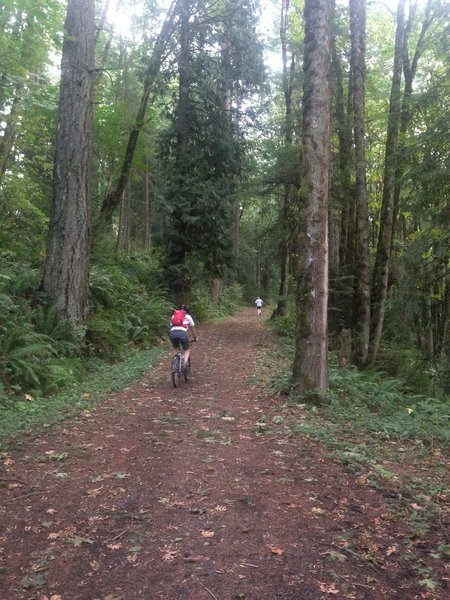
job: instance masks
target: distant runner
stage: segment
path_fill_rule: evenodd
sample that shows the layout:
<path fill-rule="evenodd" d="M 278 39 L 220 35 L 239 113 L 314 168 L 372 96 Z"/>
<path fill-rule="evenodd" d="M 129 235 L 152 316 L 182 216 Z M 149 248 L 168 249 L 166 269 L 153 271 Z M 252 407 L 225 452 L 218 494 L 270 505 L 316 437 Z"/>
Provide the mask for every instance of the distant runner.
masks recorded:
<path fill-rule="evenodd" d="M 262 299 L 258 296 L 255 302 L 257 313 L 260 317 L 262 313 L 262 307 L 264 303 Z"/>

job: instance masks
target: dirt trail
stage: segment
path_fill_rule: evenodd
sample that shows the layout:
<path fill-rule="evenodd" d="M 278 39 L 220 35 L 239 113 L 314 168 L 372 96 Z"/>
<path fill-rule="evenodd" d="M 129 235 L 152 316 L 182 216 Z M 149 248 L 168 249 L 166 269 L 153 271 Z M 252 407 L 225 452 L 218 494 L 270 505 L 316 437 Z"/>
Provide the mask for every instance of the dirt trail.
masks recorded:
<path fill-rule="evenodd" d="M 401 542 L 402 533 L 390 514 L 382 495 L 359 483 L 328 457 L 325 448 L 305 439 L 290 436 L 286 426 L 303 418 L 301 408 L 284 406 L 282 399 L 270 397 L 258 384 L 257 371 L 264 369 L 267 335 L 262 321 L 249 309 L 223 322 L 199 327 L 200 340 L 193 348 L 193 379 L 177 391 L 171 387 L 167 360 L 136 384 L 62 426 L 55 426 L 19 452 L 3 456 L 4 469 L 0 479 L 0 600 L 83 600 L 212 600 L 252 600 L 345 598 L 359 600 L 441 598 L 440 594 L 421 596 L 394 550 L 389 556 L 388 547 Z M 381 568 L 369 560 L 378 552 L 385 557 Z"/>

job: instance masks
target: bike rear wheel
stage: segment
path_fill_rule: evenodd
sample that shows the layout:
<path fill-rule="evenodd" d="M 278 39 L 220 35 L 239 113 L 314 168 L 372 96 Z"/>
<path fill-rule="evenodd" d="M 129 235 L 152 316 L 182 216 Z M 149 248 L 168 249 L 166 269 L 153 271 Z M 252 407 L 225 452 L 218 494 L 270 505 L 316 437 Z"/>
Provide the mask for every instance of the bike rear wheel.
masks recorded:
<path fill-rule="evenodd" d="M 172 363 L 172 379 L 173 385 L 176 389 L 180 386 L 181 382 L 182 369 L 181 368 L 181 357 L 179 356 L 175 356 Z"/>

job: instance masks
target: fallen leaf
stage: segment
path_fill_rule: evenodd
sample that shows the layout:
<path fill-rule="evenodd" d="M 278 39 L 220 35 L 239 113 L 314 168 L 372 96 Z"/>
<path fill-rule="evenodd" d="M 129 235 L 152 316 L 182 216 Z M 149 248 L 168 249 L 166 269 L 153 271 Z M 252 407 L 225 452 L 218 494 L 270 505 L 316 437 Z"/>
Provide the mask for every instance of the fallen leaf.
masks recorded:
<path fill-rule="evenodd" d="M 201 533 L 202 537 L 209 538 L 210 538 L 215 536 L 215 532 L 210 530 L 201 530 Z"/>
<path fill-rule="evenodd" d="M 56 532 L 54 533 L 50 533 L 47 538 L 48 539 L 52 540 L 53 539 L 58 539 L 60 536 L 60 532 Z"/>
<path fill-rule="evenodd" d="M 171 561 L 175 559 L 177 556 L 177 551 L 171 550 L 167 550 L 163 556 L 163 560 L 167 561 Z"/>
<path fill-rule="evenodd" d="M 115 477 L 117 477 L 119 479 L 126 479 L 130 477 L 130 474 L 128 473 L 116 472 L 118 473 L 114 473 Z"/>
<path fill-rule="evenodd" d="M 330 585 L 324 584 L 326 583 L 320 583 L 319 589 L 323 592 L 330 594 L 338 594 L 339 590 L 334 583 Z"/>
<path fill-rule="evenodd" d="M 101 491 L 103 488 L 103 486 L 101 486 L 101 487 L 90 490 L 87 491 L 87 495 L 90 497 L 97 497 L 99 494 L 100 496 Z"/>
<path fill-rule="evenodd" d="M 386 551 L 386 555 L 389 556 L 398 552 L 399 547 L 396 545 L 395 545 L 388 547 L 388 549 Z"/>
<path fill-rule="evenodd" d="M 107 544 L 107 548 L 114 550 L 116 550 L 122 548 L 122 544 L 120 543 L 116 543 L 118 544 Z"/>
<path fill-rule="evenodd" d="M 134 554 L 127 556 L 127 561 L 131 564 L 136 564 L 138 559 L 138 558 L 137 554 Z"/>
<path fill-rule="evenodd" d="M 71 543 L 76 547 L 80 547 L 83 543 L 93 544 L 93 540 L 89 538 L 84 538 L 80 536 L 76 535 L 67 540 Z"/>
<path fill-rule="evenodd" d="M 322 516 L 327 514 L 326 511 L 318 507 L 313 507 L 312 510 L 313 513 Z"/>
<path fill-rule="evenodd" d="M 50 514 L 54 514 L 58 512 L 54 509 L 52 508 L 48 508 L 50 509 L 47 509 L 46 513 Z"/>
<path fill-rule="evenodd" d="M 274 546 L 270 548 L 272 553 L 277 555 L 281 555 L 283 554 L 283 550 L 280 548 L 276 546 Z"/>

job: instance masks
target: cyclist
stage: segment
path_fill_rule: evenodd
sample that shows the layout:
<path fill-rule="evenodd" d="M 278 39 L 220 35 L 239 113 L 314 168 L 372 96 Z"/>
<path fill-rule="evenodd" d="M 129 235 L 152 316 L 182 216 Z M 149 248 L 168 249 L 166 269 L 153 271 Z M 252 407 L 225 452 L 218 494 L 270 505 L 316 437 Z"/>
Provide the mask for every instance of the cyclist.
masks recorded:
<path fill-rule="evenodd" d="M 258 296 L 256 300 L 255 301 L 256 308 L 257 310 L 257 314 L 259 315 L 263 314 L 262 313 L 263 300 Z"/>
<path fill-rule="evenodd" d="M 175 310 L 171 318 L 169 336 L 173 346 L 173 355 L 176 356 L 178 349 L 180 343 L 183 350 L 184 364 L 187 365 L 189 360 L 190 352 L 188 331 L 191 332 L 194 341 L 197 341 L 197 335 L 194 321 L 190 313 L 189 307 L 182 305 Z"/>

